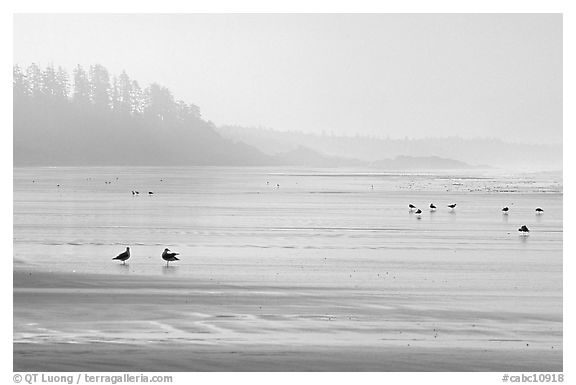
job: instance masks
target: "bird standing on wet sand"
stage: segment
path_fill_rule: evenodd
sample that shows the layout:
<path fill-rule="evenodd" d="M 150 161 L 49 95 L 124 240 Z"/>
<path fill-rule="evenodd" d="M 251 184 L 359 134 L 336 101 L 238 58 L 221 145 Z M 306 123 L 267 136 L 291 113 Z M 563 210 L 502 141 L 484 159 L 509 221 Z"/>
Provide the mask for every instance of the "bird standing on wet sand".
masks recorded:
<path fill-rule="evenodd" d="M 523 235 L 528 235 L 529 231 L 530 231 L 527 227 L 526 225 L 522 225 L 518 230 Z"/>
<path fill-rule="evenodd" d="M 128 247 L 126 247 L 126 251 L 125 251 L 114 258 L 112 259 L 122 261 L 123 265 L 124 264 L 126 263 L 124 262 L 130 258 L 130 248 Z"/>
<path fill-rule="evenodd" d="M 162 256 L 162 257 L 167 263 L 167 267 L 169 266 L 169 262 L 178 261 L 179 259 L 175 256 L 180 254 L 178 253 L 173 253 L 167 248 L 163 251 Z"/>
<path fill-rule="evenodd" d="M 431 211 L 435 211 L 437 207 L 432 203 L 431 203 L 429 207 Z"/>
<path fill-rule="evenodd" d="M 535 211 L 537 214 L 541 214 L 545 211 L 541 208 L 539 207 L 535 209 Z"/>
<path fill-rule="evenodd" d="M 412 210 L 416 209 L 416 205 L 415 207 L 413 204 L 409 204 L 408 207 L 409 207 L 409 211 L 414 211 Z"/>
<path fill-rule="evenodd" d="M 420 214 L 421 216 L 422 211 L 421 209 L 417 209 L 415 212 L 416 217 L 419 219 L 420 219 Z"/>
<path fill-rule="evenodd" d="M 449 209 L 454 210 L 454 208 L 458 205 L 456 204 L 451 204 L 446 207 L 451 208 Z"/>
<path fill-rule="evenodd" d="M 509 210 L 509 208 L 507 207 L 506 207 L 502 208 L 502 210 L 503 214 L 507 214 Z"/>

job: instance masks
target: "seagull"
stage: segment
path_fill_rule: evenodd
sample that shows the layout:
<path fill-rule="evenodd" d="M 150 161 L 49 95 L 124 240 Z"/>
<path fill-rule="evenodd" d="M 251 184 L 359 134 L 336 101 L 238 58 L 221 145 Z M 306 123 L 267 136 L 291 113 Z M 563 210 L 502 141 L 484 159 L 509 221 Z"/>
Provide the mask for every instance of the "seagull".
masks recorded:
<path fill-rule="evenodd" d="M 503 214 L 507 214 L 509 210 L 509 208 L 507 207 L 506 207 L 502 208 L 502 210 Z"/>
<path fill-rule="evenodd" d="M 431 211 L 435 211 L 437 207 L 432 203 L 431 203 L 429 207 L 430 207 Z"/>
<path fill-rule="evenodd" d="M 414 211 L 412 210 L 416 209 L 416 206 L 412 205 L 414 204 L 409 204 L 408 206 L 410 211 Z"/>
<path fill-rule="evenodd" d="M 527 227 L 526 225 L 522 225 L 518 230 L 519 231 L 524 235 L 528 235 L 529 231 L 530 231 Z"/>
<path fill-rule="evenodd" d="M 452 210 L 458 205 L 456 204 L 451 204 L 446 207 L 448 207 Z"/>
<path fill-rule="evenodd" d="M 167 248 L 163 251 L 162 256 L 162 258 L 167 262 L 167 266 L 169 266 L 169 262 L 171 261 L 175 261 L 180 260 L 175 256 L 180 254 L 178 253 L 173 253 Z"/>
<path fill-rule="evenodd" d="M 541 208 L 539 207 L 535 209 L 535 210 L 537 214 L 541 214 L 545 211 Z"/>
<path fill-rule="evenodd" d="M 421 209 L 417 209 L 415 212 L 416 217 L 419 219 L 420 219 L 420 214 L 421 216 L 422 211 Z"/>
<path fill-rule="evenodd" d="M 151 191 L 148 192 L 149 195 L 153 195 L 155 193 Z"/>
<path fill-rule="evenodd" d="M 126 247 L 126 251 L 125 251 L 114 258 L 112 259 L 122 261 L 123 265 L 124 264 L 126 263 L 124 262 L 130 258 L 130 248 L 128 247 Z"/>

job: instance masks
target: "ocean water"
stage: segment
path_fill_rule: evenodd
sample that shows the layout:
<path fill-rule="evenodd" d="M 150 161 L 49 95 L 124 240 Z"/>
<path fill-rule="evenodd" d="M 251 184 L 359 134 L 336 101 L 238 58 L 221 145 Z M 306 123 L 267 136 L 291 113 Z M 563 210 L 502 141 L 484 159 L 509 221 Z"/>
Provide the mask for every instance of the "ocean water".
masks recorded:
<path fill-rule="evenodd" d="M 359 170 L 197 167 L 193 168 L 14 168 L 14 267 L 23 269 L 83 273 L 169 275 L 233 283 L 316 285 L 355 287 L 371 286 L 415 291 L 425 281 L 427 287 L 480 290 L 521 289 L 562 296 L 562 175 L 558 173 L 514 174 L 498 171 L 418 173 Z M 181 254 L 181 260 L 167 268 L 160 255 L 165 247 Z M 111 260 L 127 246 L 131 246 L 132 258 L 124 265 Z M 420 219 L 408 210 L 409 202 L 423 210 Z M 517 229 L 526 224 L 531 230 L 529 237 L 520 236 Z M 544 209 L 544 215 L 534 215 L 536 206 Z M 439 209 L 435 212 L 429 211 L 428 205 L 433 202 Z M 509 206 L 511 212 L 504 216 L 500 209 Z M 457 202 L 457 207 L 453 212 L 445 206 Z M 133 196 L 131 190 L 139 190 L 139 196 Z"/>

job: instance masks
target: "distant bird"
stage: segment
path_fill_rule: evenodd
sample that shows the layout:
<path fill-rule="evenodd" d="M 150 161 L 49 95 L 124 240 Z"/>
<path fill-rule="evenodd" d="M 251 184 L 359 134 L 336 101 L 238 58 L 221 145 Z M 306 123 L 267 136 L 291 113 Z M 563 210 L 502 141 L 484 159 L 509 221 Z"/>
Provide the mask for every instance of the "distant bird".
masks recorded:
<path fill-rule="evenodd" d="M 149 195 L 153 195 L 155 193 L 151 191 L 148 192 Z"/>
<path fill-rule="evenodd" d="M 419 220 L 420 218 L 420 214 L 421 216 L 422 211 L 421 209 L 417 209 L 415 212 L 415 216 L 416 215 Z"/>
<path fill-rule="evenodd" d="M 448 207 L 453 210 L 457 205 L 458 204 L 451 204 L 446 207 Z"/>
<path fill-rule="evenodd" d="M 417 206 L 412 205 L 414 204 L 409 204 L 408 206 L 410 211 L 411 211 L 417 208 L 415 207 Z"/>
<path fill-rule="evenodd" d="M 528 229 L 526 225 L 523 225 L 517 230 L 522 233 L 520 234 L 524 234 L 526 235 L 528 234 L 530 230 Z"/>
<path fill-rule="evenodd" d="M 437 208 L 432 202 L 429 207 L 432 211 L 435 211 Z"/>
<path fill-rule="evenodd" d="M 135 194 L 138 195 L 139 195 L 139 191 L 135 191 Z"/>
<path fill-rule="evenodd" d="M 503 209 L 502 207 L 502 212 L 505 214 L 507 214 L 509 210 L 509 209 L 508 207 L 504 207 Z"/>
<path fill-rule="evenodd" d="M 176 256 L 177 255 L 179 255 L 179 253 L 173 253 L 167 248 L 163 251 L 162 256 L 162 258 L 167 262 L 167 266 L 169 266 L 169 262 L 171 262 L 179 260 Z"/>
<path fill-rule="evenodd" d="M 122 261 L 123 265 L 124 264 L 126 263 L 124 262 L 130 258 L 130 248 L 128 247 L 126 247 L 126 251 L 125 251 L 114 258 L 112 259 Z"/>
<path fill-rule="evenodd" d="M 136 195 L 136 192 L 132 190 L 131 192 L 133 196 Z"/>
<path fill-rule="evenodd" d="M 539 207 L 535 209 L 535 211 L 537 214 L 541 214 L 545 211 L 541 208 Z"/>

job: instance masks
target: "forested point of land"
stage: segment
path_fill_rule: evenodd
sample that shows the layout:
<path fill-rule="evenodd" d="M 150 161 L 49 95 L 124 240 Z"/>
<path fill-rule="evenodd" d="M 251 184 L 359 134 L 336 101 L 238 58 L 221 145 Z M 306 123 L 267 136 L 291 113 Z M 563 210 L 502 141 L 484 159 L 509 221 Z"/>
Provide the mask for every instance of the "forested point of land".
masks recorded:
<path fill-rule="evenodd" d="M 118 76 L 113 75 L 102 65 L 91 65 L 87 70 L 79 65 L 70 74 L 62 68 L 50 65 L 43 69 L 34 63 L 25 68 L 13 66 L 14 165 L 20 166 L 141 165 L 267 165 L 275 163 L 273 158 L 248 145 L 223 138 L 214 129 L 213 123 L 202 119 L 198 106 L 174 98 L 172 92 L 167 88 L 155 83 L 143 87 L 124 71 Z"/>

